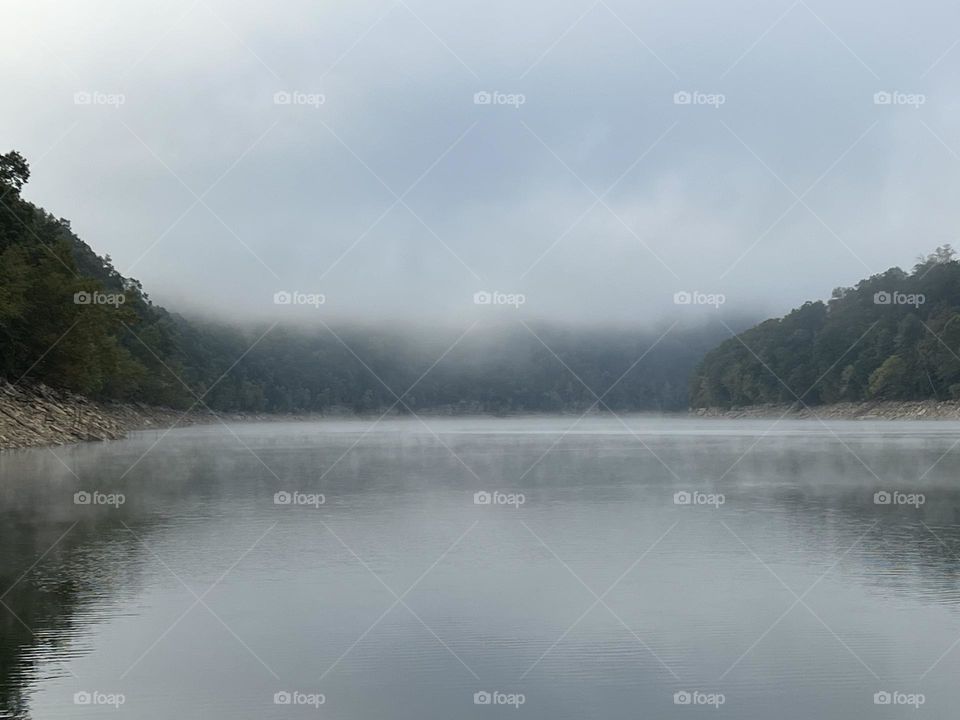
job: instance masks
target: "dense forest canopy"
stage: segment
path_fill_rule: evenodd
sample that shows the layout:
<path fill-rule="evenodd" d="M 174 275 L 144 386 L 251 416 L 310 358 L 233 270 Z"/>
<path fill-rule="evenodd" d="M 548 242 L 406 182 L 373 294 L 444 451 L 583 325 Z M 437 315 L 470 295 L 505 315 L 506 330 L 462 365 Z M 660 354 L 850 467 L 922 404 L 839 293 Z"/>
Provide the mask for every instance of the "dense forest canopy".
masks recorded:
<path fill-rule="evenodd" d="M 960 399 L 960 265 L 954 257 L 954 250 L 948 245 L 921 259 L 909 274 L 897 267 L 859 282 L 854 288 L 836 288 L 828 302 L 808 302 L 781 318 L 768 320 L 726 341 L 706 355 L 693 376 L 691 387 L 692 407 L 721 407 L 800 402 L 808 405 L 846 401 L 924 399 Z"/>
<path fill-rule="evenodd" d="M 686 409 L 689 374 L 706 351 L 729 334 L 724 328 L 671 330 L 620 382 L 616 382 L 658 339 L 662 332 L 576 331 L 539 325 L 531 331 L 521 325 L 473 331 L 417 382 L 460 335 L 357 327 L 303 329 L 234 326 L 185 319 L 152 303 L 138 281 L 122 277 L 108 257 L 101 258 L 71 231 L 70 224 L 23 199 L 22 191 L 29 178 L 28 164 L 16 151 L 0 156 L 0 375 L 10 381 L 41 382 L 101 399 L 132 401 L 182 408 L 201 402 L 215 410 L 269 412 L 379 411 L 394 406 L 401 412 L 437 407 L 460 412 L 523 412 L 589 408 L 602 395 L 604 406 L 617 411 Z"/>
<path fill-rule="evenodd" d="M 152 303 L 138 281 L 123 276 L 72 232 L 68 221 L 57 218 L 21 197 L 31 171 L 20 153 L 0 154 L 0 376 L 10 381 L 39 382 L 106 400 L 134 401 L 181 408 L 197 406 L 232 412 L 412 411 L 431 408 L 459 412 L 524 412 L 587 409 L 602 395 L 604 407 L 617 411 L 658 410 L 801 402 L 810 405 L 843 401 L 960 398 L 960 265 L 949 245 L 920 260 L 910 273 L 895 267 L 849 288 L 837 288 L 828 302 L 808 302 L 779 319 L 770 319 L 730 339 L 725 327 L 672 330 L 657 342 L 661 333 L 512 326 L 476 330 L 450 348 L 459 334 L 366 327 L 244 327 L 186 319 Z"/>

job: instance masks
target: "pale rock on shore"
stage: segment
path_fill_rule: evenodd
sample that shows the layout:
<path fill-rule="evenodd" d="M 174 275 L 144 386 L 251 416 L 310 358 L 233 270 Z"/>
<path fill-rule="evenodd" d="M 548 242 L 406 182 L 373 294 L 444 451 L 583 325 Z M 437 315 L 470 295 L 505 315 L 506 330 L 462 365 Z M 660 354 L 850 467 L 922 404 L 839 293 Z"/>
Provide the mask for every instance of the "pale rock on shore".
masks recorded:
<path fill-rule="evenodd" d="M 97 403 L 77 394 L 53 389 L 44 385 L 16 385 L 0 380 L 0 450 L 65 444 L 94 440 L 110 440 L 122 438 L 130 431 L 192 424 L 212 421 L 214 416 L 206 412 L 191 411 L 185 415 L 183 410 L 152 407 L 138 403 Z"/>
<path fill-rule="evenodd" d="M 215 422 L 218 417 L 204 409 L 189 411 L 154 407 L 139 403 L 106 403 L 92 401 L 80 395 L 37 384 L 13 385 L 0 379 L 0 450 L 70 444 L 85 441 L 119 440 L 132 431 Z M 920 401 L 882 401 L 825 405 L 806 408 L 798 403 L 791 405 L 764 405 L 729 408 L 692 408 L 688 415 L 706 418 L 762 418 L 888 420 L 914 419 L 933 420 L 960 420 L 960 401 Z M 323 415 L 258 415 L 228 414 L 223 416 L 227 421 L 260 420 L 311 420 Z M 354 416 L 346 408 L 337 408 L 326 414 L 333 417 Z M 436 409 L 425 414 L 449 414 Z"/>
<path fill-rule="evenodd" d="M 726 409 L 718 408 L 700 408 L 691 410 L 690 414 L 700 417 L 737 418 L 778 418 L 782 416 L 793 419 L 817 418 L 826 419 L 887 420 L 919 419 L 928 420 L 960 420 L 960 401 L 921 400 L 923 401 L 874 401 L 853 403 L 849 402 L 806 407 L 798 403 L 790 405 L 758 405 Z"/>

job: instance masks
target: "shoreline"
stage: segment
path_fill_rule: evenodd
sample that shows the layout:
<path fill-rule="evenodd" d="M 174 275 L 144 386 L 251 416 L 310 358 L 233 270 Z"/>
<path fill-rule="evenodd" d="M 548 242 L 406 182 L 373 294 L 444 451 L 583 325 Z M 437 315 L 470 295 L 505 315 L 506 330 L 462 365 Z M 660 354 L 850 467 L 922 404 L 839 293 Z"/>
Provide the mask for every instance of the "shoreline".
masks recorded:
<path fill-rule="evenodd" d="M 960 420 L 960 401 L 940 401 L 931 400 L 846 402 L 805 407 L 798 403 L 757 405 L 727 408 L 691 408 L 688 413 L 691 417 L 736 419 L 765 418 L 816 419 L 876 420 Z"/>
<path fill-rule="evenodd" d="M 123 439 L 132 431 L 167 428 L 173 425 L 184 426 L 215 421 L 213 415 L 204 411 L 188 411 L 149 406 L 142 403 L 119 403 L 97 402 L 75 393 L 56 389 L 40 384 L 16 386 L 0 379 L 0 451 L 64 445 L 90 441 L 101 441 Z"/>
<path fill-rule="evenodd" d="M 220 419 L 227 421 L 306 421 L 335 417 L 361 417 L 345 408 L 332 409 L 329 413 L 214 413 L 204 410 L 185 411 L 136 403 L 95 402 L 81 395 L 38 384 L 19 386 L 0 380 L 0 451 L 65 445 L 83 442 L 124 439 L 131 432 L 212 423 Z M 786 417 L 792 419 L 902 420 L 960 420 L 960 401 L 881 401 L 831 404 L 806 408 L 798 404 L 762 405 L 727 408 L 697 408 L 676 412 L 675 416 L 708 419 L 753 419 Z M 440 416 L 459 415 L 448 407 L 421 410 L 421 415 Z"/>

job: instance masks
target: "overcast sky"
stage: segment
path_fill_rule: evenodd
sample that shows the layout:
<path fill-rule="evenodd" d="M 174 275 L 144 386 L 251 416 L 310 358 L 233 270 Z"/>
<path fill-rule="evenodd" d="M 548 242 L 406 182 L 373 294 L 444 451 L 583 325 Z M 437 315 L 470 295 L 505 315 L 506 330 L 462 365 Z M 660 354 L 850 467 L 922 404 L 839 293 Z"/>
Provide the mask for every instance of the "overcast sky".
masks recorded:
<path fill-rule="evenodd" d="M 953 2 L 887 3 L 768 0 L 637 2 L 626 0 L 449 0 L 251 1 L 34 0 L 9 6 L 0 25 L 1 149 L 23 151 L 33 167 L 27 198 L 72 221 L 76 233 L 170 309 L 252 318 L 321 312 L 325 317 L 408 318 L 430 321 L 501 312 L 583 321 L 642 322 L 692 310 L 672 303 L 676 291 L 725 295 L 725 310 L 776 314 L 892 265 L 911 266 L 917 255 L 956 238 L 960 168 L 960 6 Z M 323 294 L 322 308 L 274 306 L 275 291 Z M 523 293 L 523 308 L 476 306 L 474 292 Z"/>

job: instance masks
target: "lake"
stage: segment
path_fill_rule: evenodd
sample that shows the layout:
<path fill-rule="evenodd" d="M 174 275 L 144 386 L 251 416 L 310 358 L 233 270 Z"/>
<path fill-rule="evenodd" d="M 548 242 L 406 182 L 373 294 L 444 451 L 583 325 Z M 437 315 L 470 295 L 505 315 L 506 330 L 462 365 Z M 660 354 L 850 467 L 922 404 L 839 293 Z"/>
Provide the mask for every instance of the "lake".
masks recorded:
<path fill-rule="evenodd" d="M 609 415 L 605 417 L 402 419 L 213 425 L 135 434 L 125 441 L 5 453 L 0 462 L 0 716 L 40 718 L 537 718 L 833 718 L 956 717 L 960 699 L 960 459 L 958 422 L 734 421 Z"/>

